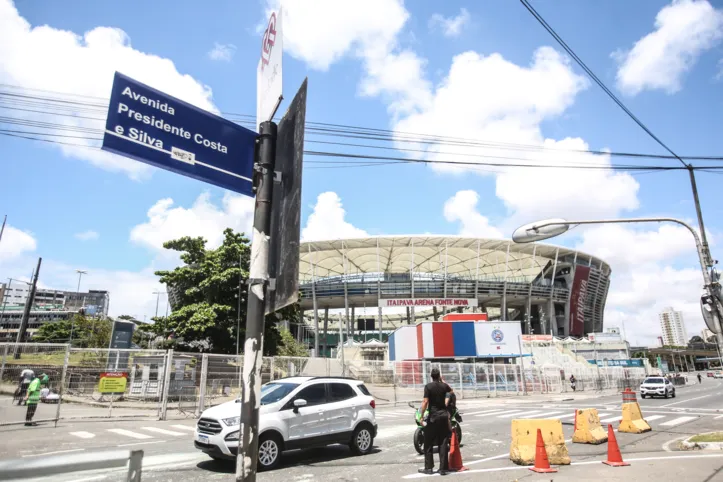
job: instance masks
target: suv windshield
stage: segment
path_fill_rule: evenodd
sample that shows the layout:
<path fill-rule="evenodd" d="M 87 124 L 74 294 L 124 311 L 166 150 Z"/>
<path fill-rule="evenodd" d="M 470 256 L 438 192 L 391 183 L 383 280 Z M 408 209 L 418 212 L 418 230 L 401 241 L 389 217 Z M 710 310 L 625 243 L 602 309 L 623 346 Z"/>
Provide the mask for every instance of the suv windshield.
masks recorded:
<path fill-rule="evenodd" d="M 646 378 L 643 383 L 648 384 L 662 384 L 664 383 L 664 379 L 662 378 Z"/>
<path fill-rule="evenodd" d="M 261 400 L 259 404 L 264 405 L 271 404 L 279 401 L 299 386 L 297 383 L 278 383 L 272 382 L 262 386 Z"/>

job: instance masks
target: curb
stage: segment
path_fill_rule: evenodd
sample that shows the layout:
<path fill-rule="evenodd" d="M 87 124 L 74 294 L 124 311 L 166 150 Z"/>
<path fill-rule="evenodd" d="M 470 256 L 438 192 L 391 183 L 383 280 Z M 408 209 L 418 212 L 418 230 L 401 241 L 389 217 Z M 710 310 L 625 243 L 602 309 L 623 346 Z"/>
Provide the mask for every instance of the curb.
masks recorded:
<path fill-rule="evenodd" d="M 709 433 L 720 433 L 718 432 L 709 432 L 695 435 L 685 440 L 680 443 L 682 447 L 686 450 L 723 450 L 723 442 L 692 442 L 689 440 L 698 435 L 705 435 Z"/>

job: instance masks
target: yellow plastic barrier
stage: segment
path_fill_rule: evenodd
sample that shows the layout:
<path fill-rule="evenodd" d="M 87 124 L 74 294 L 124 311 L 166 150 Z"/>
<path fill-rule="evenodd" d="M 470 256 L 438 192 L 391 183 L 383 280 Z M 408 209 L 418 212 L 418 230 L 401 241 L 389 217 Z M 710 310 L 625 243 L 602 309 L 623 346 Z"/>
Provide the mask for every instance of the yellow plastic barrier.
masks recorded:
<path fill-rule="evenodd" d="M 608 439 L 607 431 L 601 425 L 597 409 L 588 408 L 590 409 L 577 410 L 575 422 L 576 424 L 574 434 L 572 439 L 573 443 L 593 444 L 597 445 L 606 442 Z"/>
<path fill-rule="evenodd" d="M 510 460 L 519 465 L 533 465 L 535 461 L 537 434 L 537 428 L 541 430 L 550 465 L 567 465 L 571 463 L 562 428 L 561 420 L 557 419 L 550 420 L 540 419 L 517 419 L 511 421 L 511 430 L 512 440 L 510 450 Z"/>
<path fill-rule="evenodd" d="M 618 429 L 619 432 L 632 433 L 638 434 L 651 431 L 651 428 L 647 422 L 643 419 L 639 405 L 636 401 L 631 403 L 624 403 L 622 406 L 622 420 Z"/>

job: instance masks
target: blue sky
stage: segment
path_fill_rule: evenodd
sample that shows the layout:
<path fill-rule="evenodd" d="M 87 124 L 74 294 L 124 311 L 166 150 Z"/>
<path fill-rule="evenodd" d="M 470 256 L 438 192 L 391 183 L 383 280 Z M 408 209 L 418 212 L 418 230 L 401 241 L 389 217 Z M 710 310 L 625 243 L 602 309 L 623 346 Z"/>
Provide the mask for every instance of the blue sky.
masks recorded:
<path fill-rule="evenodd" d="M 333 1 L 304 2 L 284 1 L 284 92 L 289 100 L 304 77 L 310 78 L 307 120 L 568 149 L 663 153 L 563 52 L 518 1 L 448 2 L 385 0 L 354 2 L 343 10 Z M 93 151 L 0 136 L 0 215 L 7 214 L 10 227 L 0 246 L 0 278 L 28 276 L 38 256 L 45 258 L 41 282 L 55 288 L 73 288 L 75 267 L 89 270 L 86 288 L 111 289 L 111 312 L 151 316 L 155 307 L 153 268 L 174 266 L 175 260 L 159 247 L 164 240 L 183 235 L 205 235 L 217 243 L 222 228 L 249 229 L 251 201 L 171 173 Z M 0 80 L 3 92 L 22 92 L 15 87 L 53 91 L 42 95 L 83 95 L 86 101 L 106 103 L 114 69 L 202 107 L 223 112 L 254 114 L 260 31 L 275 1 L 216 1 L 212 9 L 191 1 L 0 1 Z M 663 215 L 695 220 L 686 172 L 640 174 L 497 168 L 496 172 L 444 169 L 415 165 L 319 169 L 318 158 L 305 158 L 302 223 L 307 240 L 359 235 L 428 233 L 505 237 L 518 225 L 541 217 L 621 217 Z M 566 1 L 532 3 L 596 74 L 664 141 L 681 155 L 715 155 L 723 152 L 723 139 L 719 134 L 723 96 L 723 13 L 704 1 L 584 2 Z M 609 227 L 575 231 L 558 241 L 602 256 L 612 264 L 615 276 L 608 305 L 608 325 L 624 317 L 640 342 L 653 340 L 657 327 L 655 312 L 670 303 L 685 311 L 691 333 L 703 328 L 697 308 L 700 278 L 688 233 L 674 227 Z M 449 159 L 451 155 L 514 156 L 546 163 L 611 163 L 610 157 L 545 152 L 531 157 L 520 151 L 420 145 L 429 159 Z M 714 243 L 721 233 L 720 174 L 699 173 L 698 182 L 707 225 Z M 308 135 L 306 149 L 404 155 L 410 153 L 366 150 L 312 142 L 335 138 Z M 672 161 L 641 161 L 612 158 L 612 163 L 676 164 Z M 224 46 L 225 57 L 209 55 L 216 45 Z M 33 115 L 0 108 L 1 116 Z"/>

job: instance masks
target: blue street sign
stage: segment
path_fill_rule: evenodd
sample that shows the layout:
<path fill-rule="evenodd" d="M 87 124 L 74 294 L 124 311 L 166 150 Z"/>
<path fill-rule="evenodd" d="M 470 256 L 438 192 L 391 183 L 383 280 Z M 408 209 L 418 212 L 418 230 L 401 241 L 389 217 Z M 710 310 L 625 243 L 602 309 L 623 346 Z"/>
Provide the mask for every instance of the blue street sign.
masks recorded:
<path fill-rule="evenodd" d="M 220 117 L 205 111 L 116 72 L 114 78 L 102 149 L 246 195 L 253 196 L 252 179 L 256 133 Z"/>

